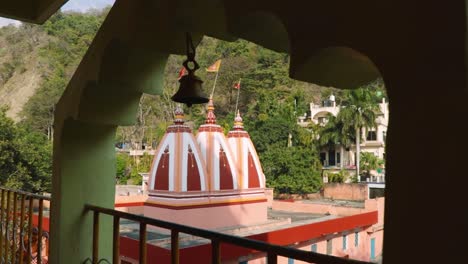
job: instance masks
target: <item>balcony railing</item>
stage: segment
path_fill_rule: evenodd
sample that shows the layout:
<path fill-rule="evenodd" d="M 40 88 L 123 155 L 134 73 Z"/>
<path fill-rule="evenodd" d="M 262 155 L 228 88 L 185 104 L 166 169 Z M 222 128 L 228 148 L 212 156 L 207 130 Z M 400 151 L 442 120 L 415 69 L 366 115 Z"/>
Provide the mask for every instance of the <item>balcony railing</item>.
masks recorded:
<path fill-rule="evenodd" d="M 96 206 L 87 205 L 86 210 L 93 213 L 93 238 L 92 259 L 85 263 L 103 263 L 99 256 L 99 219 L 101 214 L 113 216 L 113 258 L 112 263 L 120 263 L 120 220 L 125 219 L 139 223 L 139 263 L 147 264 L 147 229 L 148 225 L 170 230 L 171 234 L 171 264 L 179 264 L 179 234 L 183 233 L 198 237 L 204 238 L 211 241 L 211 263 L 221 263 L 221 257 L 220 244 L 229 244 L 259 252 L 265 253 L 269 264 L 276 264 L 278 256 L 319 264 L 372 264 L 369 262 L 347 259 L 297 249 L 290 247 L 275 245 L 260 241 L 173 223 Z M 50 197 L 18 191 L 0 187 L 0 264 L 12 263 L 17 264 L 46 263 L 49 255 L 49 246 L 48 225 L 48 217 L 44 217 L 44 204 L 50 202 Z"/>
<path fill-rule="evenodd" d="M 33 263 L 47 263 L 49 238 L 48 232 L 43 227 L 45 226 L 44 219 L 44 202 L 50 202 L 50 197 L 19 191 L 10 190 L 6 188 L 0 187 L 0 263 L 28 264 Z"/>
<path fill-rule="evenodd" d="M 179 234 L 183 233 L 207 239 L 211 241 L 211 263 L 216 264 L 221 263 L 220 243 L 225 243 L 266 253 L 268 264 L 276 264 L 278 256 L 319 264 L 371 264 L 368 262 L 341 258 L 333 256 L 300 250 L 294 248 L 275 245 L 256 240 L 234 236 L 213 231 L 196 228 L 146 217 L 127 213 L 97 206 L 87 205 L 86 209 L 93 213 L 93 250 L 92 263 L 97 263 L 101 261 L 99 257 L 99 222 L 100 214 L 109 215 L 113 217 L 113 263 L 120 263 L 119 252 L 119 227 L 120 219 L 125 219 L 138 222 L 140 227 L 139 246 L 139 264 L 147 264 L 147 246 L 146 244 L 147 240 L 146 230 L 148 225 L 155 226 L 170 230 L 171 234 L 171 264 L 179 264 Z"/>

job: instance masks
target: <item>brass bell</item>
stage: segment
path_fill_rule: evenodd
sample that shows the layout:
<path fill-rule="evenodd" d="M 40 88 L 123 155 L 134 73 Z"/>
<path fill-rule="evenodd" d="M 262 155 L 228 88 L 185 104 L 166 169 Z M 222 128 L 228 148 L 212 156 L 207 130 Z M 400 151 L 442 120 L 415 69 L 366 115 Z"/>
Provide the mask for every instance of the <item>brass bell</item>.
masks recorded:
<path fill-rule="evenodd" d="M 200 68 L 198 64 L 195 59 L 196 52 L 190 34 L 186 33 L 187 59 L 183 63 L 184 68 L 187 70 L 188 74 L 184 76 L 179 80 L 180 84 L 179 90 L 170 98 L 176 102 L 183 103 L 190 107 L 194 104 L 199 104 L 206 103 L 210 100 L 203 94 L 202 85 L 203 81 L 195 75 L 195 71 Z M 189 66 L 189 62 L 193 62 L 193 70 Z"/>
<path fill-rule="evenodd" d="M 170 98 L 176 102 L 183 103 L 190 107 L 194 104 L 201 104 L 206 103 L 210 100 L 203 94 L 202 85 L 203 81 L 193 73 L 195 72 L 188 69 L 188 74 L 184 76 L 179 80 L 180 84 L 179 90 Z"/>

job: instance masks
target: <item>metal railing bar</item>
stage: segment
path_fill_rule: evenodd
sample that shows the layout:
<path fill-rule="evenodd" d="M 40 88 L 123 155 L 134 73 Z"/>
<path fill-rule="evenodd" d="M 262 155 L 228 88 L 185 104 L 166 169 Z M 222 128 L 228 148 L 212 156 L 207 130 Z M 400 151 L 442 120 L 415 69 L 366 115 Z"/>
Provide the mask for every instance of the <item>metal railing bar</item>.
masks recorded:
<path fill-rule="evenodd" d="M 218 239 L 213 239 L 211 240 L 212 256 L 212 264 L 219 264 L 221 263 L 220 252 L 220 244 Z"/>
<path fill-rule="evenodd" d="M 32 255 L 32 233 L 33 227 L 32 223 L 33 213 L 33 198 L 30 197 L 29 199 L 28 216 L 28 234 L 27 253 L 27 258 L 26 263 L 31 263 Z"/>
<path fill-rule="evenodd" d="M 142 264 L 146 264 L 147 262 L 147 249 L 146 245 L 147 239 L 147 231 L 146 233 L 147 226 L 145 223 L 141 222 L 140 223 L 139 245 L 139 263 Z"/>
<path fill-rule="evenodd" d="M 120 217 L 116 216 L 114 216 L 113 221 L 113 263 L 120 263 L 120 257 L 119 253 L 120 247 Z"/>
<path fill-rule="evenodd" d="M 41 199 L 49 201 L 52 199 L 50 198 L 52 197 L 48 196 L 37 194 L 32 193 L 18 190 L 10 189 L 11 188 L 0 187 L 0 190 L 3 190 L 12 192 L 28 196 L 29 197 L 36 199 Z"/>
<path fill-rule="evenodd" d="M 93 264 L 97 264 L 99 259 L 98 252 L 99 254 L 99 212 L 95 211 L 94 210 L 93 221 L 93 232 L 92 251 L 92 262 Z"/>
<path fill-rule="evenodd" d="M 140 222 L 140 226 L 145 225 L 151 225 L 171 230 L 175 229 L 179 232 L 188 234 L 212 240 L 213 239 L 217 239 L 222 242 L 263 252 L 274 252 L 278 256 L 282 256 L 309 262 L 329 264 L 369 264 L 373 262 L 345 259 L 339 257 L 312 252 L 304 251 L 289 247 L 285 247 L 243 237 L 238 237 L 213 231 L 202 229 L 150 218 L 143 216 L 135 215 L 102 207 L 90 205 L 84 206 L 88 210 L 94 211 L 138 222 Z"/>
<path fill-rule="evenodd" d="M 9 255 L 9 246 L 8 248 L 9 240 L 9 225 L 10 221 L 9 220 L 11 208 L 10 199 L 10 191 L 7 191 L 6 199 L 7 199 L 6 217 L 5 222 L 5 236 L 4 247 L 5 245 L 4 251 L 4 255 L 5 263 L 8 263 Z"/>
<path fill-rule="evenodd" d="M 179 233 L 177 230 L 173 229 L 172 231 L 171 229 L 171 263 L 174 264 L 179 264 Z"/>
<path fill-rule="evenodd" d="M 3 246 L 2 248 L 3 242 L 3 231 L 4 216 L 3 218 L 4 212 L 4 202 L 5 190 L 2 189 L 1 191 L 0 204 L 0 262 L 2 262 L 3 252 Z"/>
<path fill-rule="evenodd" d="M 17 235 L 16 237 L 17 229 L 17 208 L 18 204 L 17 203 L 18 195 L 15 191 L 13 194 L 13 210 L 12 215 L 13 219 L 12 228 L 12 250 L 11 259 L 12 263 L 16 263 L 16 253 L 15 255 L 16 249 L 16 241 Z"/>
<path fill-rule="evenodd" d="M 24 228 L 25 208 L 25 203 L 26 195 L 22 194 L 21 195 L 21 201 L 20 206 L 21 210 L 20 215 L 20 225 L 19 232 L 20 236 L 19 243 L 20 252 L 19 257 L 19 264 L 23 264 L 24 262 L 23 252 L 24 250 L 23 246 L 24 238 Z"/>
<path fill-rule="evenodd" d="M 38 235 L 37 254 L 37 263 L 40 264 L 42 263 L 42 247 L 43 227 L 43 215 L 44 201 L 41 197 L 39 200 L 38 225 Z"/>
<path fill-rule="evenodd" d="M 276 254 L 272 252 L 268 252 L 267 255 L 267 263 L 270 264 L 276 264 L 277 262 L 277 256 Z"/>

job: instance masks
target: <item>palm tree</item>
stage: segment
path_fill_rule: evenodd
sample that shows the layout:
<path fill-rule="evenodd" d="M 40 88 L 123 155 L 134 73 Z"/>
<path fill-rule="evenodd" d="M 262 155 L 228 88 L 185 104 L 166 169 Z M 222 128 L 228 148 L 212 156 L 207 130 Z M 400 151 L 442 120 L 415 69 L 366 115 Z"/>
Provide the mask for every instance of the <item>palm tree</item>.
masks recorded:
<path fill-rule="evenodd" d="M 337 119 L 337 117 L 329 113 L 327 116 L 327 121 L 325 125 L 320 129 L 319 135 L 320 135 L 319 139 L 319 143 L 320 147 L 326 147 L 333 148 L 337 145 L 340 145 L 340 153 L 342 156 L 344 152 L 343 149 L 344 147 L 348 148 L 351 144 L 351 143 L 355 142 L 354 136 L 354 132 L 349 134 L 349 132 L 341 121 Z M 341 157 L 341 165 L 343 165 L 343 157 Z"/>
<path fill-rule="evenodd" d="M 356 158 L 356 174 L 359 180 L 360 154 L 360 144 L 362 128 L 371 128 L 376 126 L 375 122 L 376 116 L 379 110 L 374 93 L 368 88 L 361 88 L 353 90 L 346 91 L 343 101 L 343 106 L 337 116 L 337 120 L 343 124 L 343 131 L 349 133 L 355 132 Z"/>

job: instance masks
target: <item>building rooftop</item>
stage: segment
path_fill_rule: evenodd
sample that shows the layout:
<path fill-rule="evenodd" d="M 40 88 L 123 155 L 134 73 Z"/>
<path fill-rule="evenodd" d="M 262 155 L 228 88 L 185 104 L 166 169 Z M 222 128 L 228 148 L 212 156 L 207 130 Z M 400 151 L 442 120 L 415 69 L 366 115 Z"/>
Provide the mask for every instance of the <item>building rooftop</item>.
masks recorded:
<path fill-rule="evenodd" d="M 275 210 L 269 209 L 268 212 L 268 221 L 254 225 L 246 226 L 236 226 L 214 229 L 212 230 L 224 233 L 245 237 L 269 232 L 282 229 L 338 218 L 340 217 L 331 215 L 310 213 Z M 170 249 L 170 234 L 149 228 L 148 227 L 147 236 L 147 240 L 150 244 L 164 248 Z M 120 220 L 120 235 L 137 240 L 139 239 L 139 223 L 127 220 Z M 180 248 L 188 247 L 205 244 L 210 244 L 209 240 L 181 233 L 179 236 L 180 238 Z"/>

